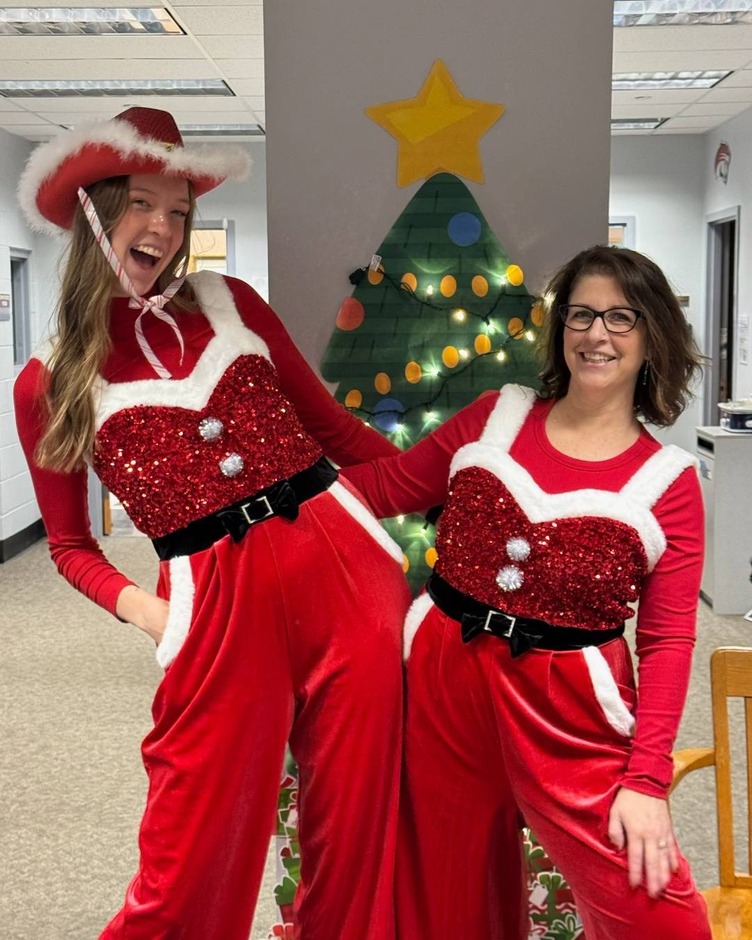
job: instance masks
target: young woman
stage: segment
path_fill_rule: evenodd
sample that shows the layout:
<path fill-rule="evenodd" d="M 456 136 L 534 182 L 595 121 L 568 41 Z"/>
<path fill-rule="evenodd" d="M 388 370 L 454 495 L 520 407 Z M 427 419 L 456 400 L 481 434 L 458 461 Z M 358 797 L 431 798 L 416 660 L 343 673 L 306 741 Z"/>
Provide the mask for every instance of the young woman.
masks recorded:
<path fill-rule="evenodd" d="M 685 317 L 660 269 L 633 251 L 596 247 L 580 253 L 556 274 L 544 295 L 547 317 L 541 392 L 510 385 L 475 402 L 406 453 L 345 471 L 381 517 L 444 502 L 437 537 L 438 559 L 425 593 L 416 600 L 406 620 L 407 690 L 406 762 L 397 876 L 399 940 L 441 940 L 461 936 L 511 940 L 527 937 L 516 826 L 518 810 L 573 889 L 588 940 L 709 940 L 706 911 L 673 835 L 667 797 L 672 771 L 671 752 L 687 690 L 703 555 L 703 507 L 693 458 L 674 446 L 661 446 L 642 423 L 670 426 L 684 408 L 700 359 Z M 637 603 L 638 696 L 629 651 L 621 634 Z"/>
<path fill-rule="evenodd" d="M 33 153 L 18 191 L 28 217 L 37 228 L 72 232 L 53 339 L 22 371 L 14 388 L 17 419 L 54 560 L 64 577 L 93 600 L 154 638 L 165 675 L 152 706 L 155 724 L 142 749 L 150 787 L 140 834 L 141 862 L 121 910 L 101 935 L 105 940 L 247 940 L 273 825 L 285 746 L 288 739 L 300 773 L 301 882 L 296 903 L 296 938 L 318 940 L 347 936 L 380 940 L 394 935 L 392 885 L 401 731 L 401 670 L 398 630 L 408 603 L 400 552 L 324 456 L 345 464 L 389 454 L 394 448 L 335 403 L 303 360 L 272 310 L 246 284 L 214 274 L 177 275 L 188 256 L 194 200 L 245 164 L 231 149 L 187 151 L 172 116 L 162 111 L 134 107 L 111 120 L 62 134 Z M 138 528 L 152 538 L 161 562 L 156 594 L 132 583 L 108 563 L 91 534 L 87 516 L 87 463 L 120 500 Z"/>

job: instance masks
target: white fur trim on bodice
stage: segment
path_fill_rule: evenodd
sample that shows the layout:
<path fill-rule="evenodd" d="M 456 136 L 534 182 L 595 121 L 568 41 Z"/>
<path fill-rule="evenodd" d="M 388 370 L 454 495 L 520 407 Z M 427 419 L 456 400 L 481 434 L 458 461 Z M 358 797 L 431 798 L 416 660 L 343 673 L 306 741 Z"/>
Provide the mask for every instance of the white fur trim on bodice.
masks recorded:
<path fill-rule="evenodd" d="M 231 291 L 223 276 L 214 272 L 204 271 L 189 276 L 189 282 L 195 292 L 201 310 L 213 329 L 214 335 L 203 351 L 190 375 L 182 379 L 150 379 L 111 384 L 100 376 L 95 387 L 96 417 L 96 430 L 100 429 L 109 417 L 125 408 L 138 406 L 179 407 L 198 411 L 205 407 L 218 382 L 235 360 L 242 355 L 259 355 L 271 361 L 268 346 L 259 336 L 245 326 L 236 308 Z"/>
<path fill-rule="evenodd" d="M 455 454 L 450 467 L 450 479 L 461 470 L 476 467 L 487 470 L 502 482 L 530 521 L 535 524 L 568 518 L 601 517 L 626 524 L 636 531 L 644 547 L 649 571 L 654 568 L 666 548 L 666 540 L 662 528 L 652 512 L 652 507 L 684 470 L 696 462 L 688 453 L 673 445 L 665 446 L 650 457 L 619 492 L 589 488 L 553 494 L 545 492 L 526 469 L 520 465 L 507 453 L 535 402 L 535 393 L 520 386 L 505 386 L 478 440 L 463 446 Z"/>
<path fill-rule="evenodd" d="M 510 384 L 502 387 L 495 405 L 487 420 L 479 441 L 506 452 L 511 448 L 536 400 L 536 395 L 533 390 L 527 387 L 515 384 Z"/>

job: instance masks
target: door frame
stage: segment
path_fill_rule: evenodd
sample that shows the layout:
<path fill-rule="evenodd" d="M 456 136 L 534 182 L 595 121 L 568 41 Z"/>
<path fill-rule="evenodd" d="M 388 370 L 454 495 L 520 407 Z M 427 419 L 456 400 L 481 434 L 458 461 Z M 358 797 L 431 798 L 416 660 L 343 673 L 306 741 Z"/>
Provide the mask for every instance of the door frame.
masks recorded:
<path fill-rule="evenodd" d="M 734 267 L 731 302 L 729 314 L 732 341 L 728 350 L 733 391 L 735 386 L 736 368 L 736 355 L 733 340 L 736 334 L 738 303 L 740 218 L 740 205 L 705 215 L 706 251 L 705 333 L 705 348 L 709 361 L 705 369 L 703 388 L 703 420 L 706 426 L 717 426 L 719 422 L 716 397 L 717 389 L 716 360 L 720 346 L 720 324 L 713 312 L 720 306 L 721 286 L 720 278 L 721 266 L 721 242 L 716 228 L 722 223 L 735 222 L 734 251 Z"/>

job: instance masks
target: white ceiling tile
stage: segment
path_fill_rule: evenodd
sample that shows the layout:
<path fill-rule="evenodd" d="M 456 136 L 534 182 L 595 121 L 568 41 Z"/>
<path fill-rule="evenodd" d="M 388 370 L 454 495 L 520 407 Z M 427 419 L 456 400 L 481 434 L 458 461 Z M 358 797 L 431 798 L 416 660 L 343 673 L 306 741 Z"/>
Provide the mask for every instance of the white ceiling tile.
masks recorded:
<path fill-rule="evenodd" d="M 682 112 L 682 116 L 705 115 L 715 115 L 721 117 L 728 117 L 733 116 L 745 110 L 749 105 L 743 102 L 717 102 L 715 103 L 698 103 L 687 106 Z"/>
<path fill-rule="evenodd" d="M 219 98 L 203 96 L 163 96 L 155 99 L 161 103 L 155 106 L 170 110 L 174 113 L 183 109 L 194 112 L 199 110 L 208 113 L 222 114 L 223 117 L 243 111 L 248 107 L 242 97 L 229 97 Z"/>
<path fill-rule="evenodd" d="M 699 128 L 706 130 L 725 122 L 726 118 L 722 116 L 708 116 L 680 116 L 672 119 L 666 126 L 670 126 L 675 129 L 682 128 L 685 130 L 693 128 Z"/>
<path fill-rule="evenodd" d="M 178 15 L 183 8 L 207 6 L 207 0 L 175 0 L 175 2 L 166 2 L 162 4 L 165 8 L 174 10 Z M 222 6 L 246 6 L 263 7 L 263 0 L 222 0 Z"/>
<path fill-rule="evenodd" d="M 252 35 L 263 36 L 263 23 L 262 8 L 243 5 L 228 6 L 222 5 L 204 5 L 200 7 L 187 7 L 178 14 L 178 18 L 191 33 L 198 37 L 212 35 Z"/>
<path fill-rule="evenodd" d="M 671 126 L 671 122 L 667 123 L 649 133 L 654 136 L 675 135 L 700 135 L 713 128 L 709 127 L 695 125 L 681 126 Z"/>
<path fill-rule="evenodd" d="M 6 127 L 0 117 L 0 127 L 10 133 L 12 133 L 31 141 L 45 141 L 50 139 L 56 132 L 62 130 L 57 127 L 51 127 L 48 123 L 38 122 L 33 124 L 23 125 L 10 125 Z"/>
<path fill-rule="evenodd" d="M 70 124 L 91 120 L 96 120 L 116 115 L 124 109 L 140 103 L 125 95 L 121 97 L 77 98 L 45 98 L 35 99 L 35 109 L 34 113 L 44 120 L 54 123 Z M 160 107 L 148 101 L 145 106 Z"/>
<path fill-rule="evenodd" d="M 661 51 L 625 53 L 615 54 L 613 58 L 613 73 L 636 72 L 667 72 L 687 70 L 711 70 L 726 71 L 745 67 L 752 59 L 752 49 L 740 50 L 704 52 Z"/>
<path fill-rule="evenodd" d="M 116 36 L 40 37 L 35 36 L 19 37 L 6 36 L 0 37 L 3 59 L 15 59 L 40 60 L 51 59 L 66 60 L 79 59 L 106 63 L 113 59 L 173 59 L 201 57 L 201 52 L 189 36 Z"/>
<path fill-rule="evenodd" d="M 28 108 L 24 107 L 24 103 L 20 101 L 3 97 L 0 97 L 0 113 L 5 112 L 17 112 L 26 113 L 31 121 L 33 118 L 33 113 L 29 112 Z"/>
<path fill-rule="evenodd" d="M 12 60 L 0 58 L 0 80 L 52 80 L 131 79 L 136 76 L 152 79 L 174 78 L 179 79 L 214 79 L 222 77 L 208 58 L 164 59 L 132 59 L 123 57 L 104 61 L 97 59 L 69 60 Z"/>
<path fill-rule="evenodd" d="M 236 78 L 249 79 L 265 79 L 265 73 L 263 57 L 252 58 L 229 59 L 222 56 L 215 56 L 213 60 L 224 76 L 229 79 Z"/>
<path fill-rule="evenodd" d="M 236 94 L 235 98 L 152 96 L 121 96 L 102 98 L 0 99 L 0 128 L 6 113 L 11 131 L 32 140 L 46 139 L 56 132 L 58 124 L 108 117 L 133 104 L 164 108 L 173 112 L 181 123 L 210 123 L 218 118 L 238 122 L 265 122 L 262 0 L 220 0 L 214 5 L 207 0 L 169 0 L 164 5 L 190 33 L 182 37 L 2 37 L 0 79 L 123 79 L 137 75 L 147 78 L 224 78 Z M 617 135 L 635 134 L 701 133 L 747 108 L 752 100 L 752 26 L 727 27 L 676 27 L 619 29 L 614 31 L 614 72 L 646 71 L 715 70 L 735 72 L 715 90 L 682 89 L 623 91 L 612 93 L 613 114 L 620 117 L 670 117 L 657 132 L 616 131 Z M 103 0 L 102 7 L 122 6 L 122 0 Z M 37 6 L 59 6 L 59 0 L 39 0 Z"/>
<path fill-rule="evenodd" d="M 36 8 L 59 8 L 68 5 L 85 7 L 86 8 L 96 7 L 109 8 L 117 8 L 127 6 L 120 0 L 96 0 L 96 3 L 76 3 L 68 4 L 60 2 L 60 0 L 34 0 L 33 4 L 28 4 Z M 169 3 L 159 3 L 158 5 L 169 9 Z M 15 9 L 20 8 L 20 4 Z"/>
<path fill-rule="evenodd" d="M 38 114 L 20 110 L 18 111 L 4 111 L 0 112 L 0 124 L 6 127 L 16 125 L 27 125 L 32 121 L 37 120 Z M 55 120 L 53 123 L 57 123 Z"/>
<path fill-rule="evenodd" d="M 264 92 L 265 84 L 263 79 L 229 79 L 229 76 L 226 80 L 236 95 L 255 98 L 264 106 Z"/>
<path fill-rule="evenodd" d="M 0 100 L 16 100 L 29 114 L 40 115 L 46 119 L 68 123 L 63 117 L 75 116 L 75 120 L 85 120 L 88 113 L 96 117 L 113 115 L 128 107 L 137 106 L 149 107 L 167 110 L 174 114 L 199 111 L 225 115 L 232 115 L 246 112 L 250 109 L 243 97 L 218 98 L 203 96 L 122 96 L 78 97 L 7 99 Z"/>
<path fill-rule="evenodd" d="M 672 116 L 682 111 L 685 106 L 682 104 L 666 104 L 658 106 L 647 103 L 623 105 L 612 105 L 611 118 L 642 117 L 651 117 L 651 116 L 664 118 Z"/>
<path fill-rule="evenodd" d="M 244 95 L 238 93 L 238 99 L 242 99 L 246 106 L 254 110 L 259 109 L 263 109 L 265 105 L 265 97 L 261 96 Z"/>
<path fill-rule="evenodd" d="M 264 51 L 263 36 L 241 36 L 217 37 L 207 36 L 200 39 L 201 46 L 209 56 L 215 57 L 242 59 L 246 57 L 251 58 L 263 58 Z"/>
<path fill-rule="evenodd" d="M 752 87 L 730 87 L 725 85 L 725 82 L 720 85 L 707 91 L 700 99 L 700 103 L 719 102 L 746 102 L 752 105 Z"/>
<path fill-rule="evenodd" d="M 727 87 L 752 87 L 752 69 L 740 69 L 731 75 L 721 83 L 718 87 L 724 86 Z"/>
<path fill-rule="evenodd" d="M 128 107 L 136 105 L 167 110 L 173 114 L 178 122 L 193 123 L 216 122 L 219 116 L 224 120 L 238 121 L 251 111 L 241 99 L 224 99 L 232 102 L 232 107 L 218 107 L 218 101 L 202 99 L 177 99 L 173 97 L 142 97 L 138 99 L 103 98 L 55 99 L 39 99 L 37 114 L 43 119 L 52 123 L 71 124 L 111 117 Z"/>
<path fill-rule="evenodd" d="M 748 51 L 752 50 L 752 26 L 742 25 L 731 26 L 671 27 L 644 27 L 618 28 L 614 30 L 614 53 L 629 53 L 645 51 L 663 52 L 726 51 L 731 50 Z"/>
<path fill-rule="evenodd" d="M 665 104 L 688 104 L 698 100 L 707 92 L 703 89 L 676 89 L 654 90 L 636 90 L 628 91 L 620 90 L 612 92 L 612 104 L 621 106 L 650 104 L 657 106 Z"/>

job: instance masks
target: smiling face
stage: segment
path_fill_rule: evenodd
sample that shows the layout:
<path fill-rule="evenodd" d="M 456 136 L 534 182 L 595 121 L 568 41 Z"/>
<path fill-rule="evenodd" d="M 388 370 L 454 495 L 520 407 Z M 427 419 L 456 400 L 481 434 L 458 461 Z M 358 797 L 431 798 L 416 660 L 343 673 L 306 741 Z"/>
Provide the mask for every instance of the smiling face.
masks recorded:
<path fill-rule="evenodd" d="M 181 246 L 185 233 L 185 227 L 191 204 L 188 183 L 184 178 L 155 175 L 134 175 L 128 178 L 129 193 L 126 211 L 113 230 L 110 240 L 116 254 L 139 296 L 149 296 L 159 277 L 166 269 Z M 125 293 L 119 285 L 115 292 L 121 295 Z"/>
<path fill-rule="evenodd" d="M 564 359 L 570 372 L 569 394 L 583 394 L 587 396 L 623 396 L 631 408 L 639 372 L 646 358 L 646 328 L 644 319 L 640 318 L 634 328 L 629 333 L 617 334 L 608 332 L 601 318 L 595 318 L 590 328 L 584 332 L 563 328 L 562 335 Z M 570 292 L 568 303 L 585 305 L 596 311 L 604 311 L 611 308 L 632 306 L 625 297 L 617 280 L 610 275 L 590 274 L 576 280 Z"/>

